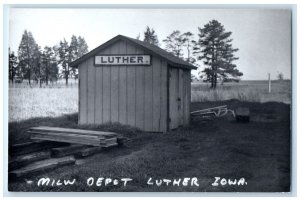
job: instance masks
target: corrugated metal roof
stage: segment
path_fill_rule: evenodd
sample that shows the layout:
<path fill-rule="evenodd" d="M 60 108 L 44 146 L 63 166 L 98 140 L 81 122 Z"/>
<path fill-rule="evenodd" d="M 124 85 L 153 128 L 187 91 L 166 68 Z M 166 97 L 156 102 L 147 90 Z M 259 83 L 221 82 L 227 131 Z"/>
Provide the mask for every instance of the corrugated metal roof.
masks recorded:
<path fill-rule="evenodd" d="M 105 43 L 94 49 L 93 50 L 74 61 L 70 63 L 71 66 L 76 67 L 81 63 L 92 56 L 96 55 L 98 52 L 116 42 L 120 40 L 126 41 L 150 52 L 154 55 L 160 57 L 168 62 L 170 65 L 181 68 L 194 69 L 198 69 L 195 66 L 179 58 L 168 52 L 157 46 L 150 44 L 146 42 L 131 38 L 126 36 L 120 35 L 118 35 Z"/>

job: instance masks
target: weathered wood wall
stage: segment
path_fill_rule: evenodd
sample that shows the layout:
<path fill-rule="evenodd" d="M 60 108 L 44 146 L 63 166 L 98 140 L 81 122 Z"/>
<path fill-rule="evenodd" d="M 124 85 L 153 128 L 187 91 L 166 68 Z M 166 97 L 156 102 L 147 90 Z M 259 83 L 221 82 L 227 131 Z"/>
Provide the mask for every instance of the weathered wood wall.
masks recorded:
<path fill-rule="evenodd" d="M 169 123 L 169 127 L 170 129 L 174 129 L 180 126 L 185 126 L 189 124 L 190 120 L 190 104 L 191 96 L 190 92 L 191 88 L 190 79 L 190 70 L 184 70 L 182 69 L 169 67 L 169 116 L 170 120 Z"/>
<path fill-rule="evenodd" d="M 152 66 L 94 66 L 94 57 L 91 57 L 79 66 L 79 124 L 99 124 L 111 122 L 118 122 L 129 125 L 134 126 L 146 131 L 163 132 L 167 131 L 167 76 L 167 62 L 157 57 L 152 57 Z M 119 41 L 100 52 L 97 54 L 149 54 L 149 53 L 124 41 Z"/>

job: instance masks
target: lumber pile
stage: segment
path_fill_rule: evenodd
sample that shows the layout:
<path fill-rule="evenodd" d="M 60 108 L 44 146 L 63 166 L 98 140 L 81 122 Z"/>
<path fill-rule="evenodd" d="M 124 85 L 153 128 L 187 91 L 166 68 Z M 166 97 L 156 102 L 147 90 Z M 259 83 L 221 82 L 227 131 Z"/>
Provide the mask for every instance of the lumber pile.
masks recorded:
<path fill-rule="evenodd" d="M 100 152 L 104 149 L 116 146 L 121 146 L 124 142 L 125 138 L 116 133 L 110 132 L 97 131 L 52 127 L 41 126 L 30 128 L 27 132 L 30 134 L 31 142 L 22 143 L 10 146 L 9 151 L 9 172 L 10 178 L 18 178 L 41 172 L 47 171 L 56 168 L 66 165 L 70 165 L 75 164 L 77 158 L 83 158 Z"/>
<path fill-rule="evenodd" d="M 118 133 L 100 131 L 96 131 L 77 129 L 64 128 L 52 127 L 41 126 L 39 127 L 34 127 L 28 130 L 29 134 L 30 133 L 32 141 L 33 140 L 43 140 L 61 142 L 71 143 L 85 145 L 96 146 L 107 147 L 119 145 L 117 143 Z"/>

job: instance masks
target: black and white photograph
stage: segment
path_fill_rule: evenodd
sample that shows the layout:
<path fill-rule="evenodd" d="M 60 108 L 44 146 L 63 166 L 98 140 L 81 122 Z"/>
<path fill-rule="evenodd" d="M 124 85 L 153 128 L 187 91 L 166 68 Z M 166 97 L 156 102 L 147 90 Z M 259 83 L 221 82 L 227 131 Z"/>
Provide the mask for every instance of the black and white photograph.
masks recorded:
<path fill-rule="evenodd" d="M 203 8 L 197 5 L 193 8 L 167 7 L 110 8 L 98 6 L 93 7 L 47 6 L 39 7 L 9 6 L 8 11 L 8 62 L 7 67 L 8 112 L 7 175 L 8 180 L 7 187 L 9 192 L 219 192 L 290 193 L 292 181 L 292 84 L 293 8 L 288 6 L 242 7 L 228 7 Z"/>

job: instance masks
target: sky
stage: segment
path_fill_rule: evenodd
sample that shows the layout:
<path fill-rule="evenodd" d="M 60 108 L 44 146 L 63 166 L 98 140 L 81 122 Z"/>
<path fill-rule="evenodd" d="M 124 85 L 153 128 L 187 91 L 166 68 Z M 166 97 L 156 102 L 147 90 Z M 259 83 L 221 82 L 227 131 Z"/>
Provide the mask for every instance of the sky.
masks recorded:
<path fill-rule="evenodd" d="M 276 79 L 278 73 L 283 73 L 284 78 L 291 79 L 291 14 L 290 10 L 278 9 L 88 9 L 30 8 L 11 8 L 9 15 L 9 45 L 12 51 L 17 52 L 24 29 L 31 31 L 35 40 L 41 47 L 58 45 L 59 41 L 65 39 L 69 41 L 72 35 L 83 36 L 91 50 L 97 47 L 108 40 L 119 34 L 135 38 L 140 34 L 142 39 L 143 33 L 147 25 L 154 28 L 160 41 L 161 47 L 164 47 L 162 40 L 175 30 L 179 30 L 183 33 L 189 31 L 195 34 L 195 39 L 198 39 L 198 27 L 202 28 L 205 24 L 214 19 L 219 21 L 224 26 L 225 30 L 232 31 L 233 47 L 240 49 L 235 55 L 240 58 L 235 63 L 240 71 L 244 74 L 242 80 L 266 80 L 269 72 L 272 79 Z M 201 66 L 198 71 L 204 70 Z M 193 74 L 199 73 L 194 70 Z"/>

